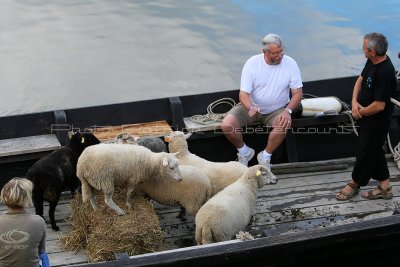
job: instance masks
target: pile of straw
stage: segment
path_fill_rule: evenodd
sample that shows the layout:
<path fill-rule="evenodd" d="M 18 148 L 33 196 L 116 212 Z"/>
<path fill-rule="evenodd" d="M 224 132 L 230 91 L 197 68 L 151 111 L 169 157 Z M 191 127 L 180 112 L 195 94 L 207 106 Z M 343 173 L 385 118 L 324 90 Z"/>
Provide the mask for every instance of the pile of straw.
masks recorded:
<path fill-rule="evenodd" d="M 165 249 L 162 243 L 164 234 L 161 230 L 158 217 L 154 210 L 153 205 L 142 197 L 133 197 L 131 201 L 132 205 L 132 209 L 128 211 L 125 203 L 126 191 L 116 190 L 113 197 L 114 202 L 120 207 L 129 212 L 124 216 L 119 216 L 105 204 L 103 199 L 102 194 L 97 194 L 97 200 L 101 207 L 101 209 L 95 212 L 89 203 L 82 203 L 82 198 L 79 193 L 71 202 L 71 214 L 68 220 L 70 228 L 69 232 L 60 236 L 60 242 L 62 247 L 68 250 L 77 251 L 81 249 L 86 249 L 91 262 L 115 260 L 114 253 L 126 253 L 131 256 L 141 254 L 158 251 Z"/>

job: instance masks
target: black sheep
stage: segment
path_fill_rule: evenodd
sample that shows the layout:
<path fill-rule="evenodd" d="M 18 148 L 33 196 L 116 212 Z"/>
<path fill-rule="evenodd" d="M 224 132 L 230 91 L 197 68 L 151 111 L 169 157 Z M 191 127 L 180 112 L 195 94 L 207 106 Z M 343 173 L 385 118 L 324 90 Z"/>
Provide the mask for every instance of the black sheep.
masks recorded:
<path fill-rule="evenodd" d="M 74 195 L 75 191 L 78 187 L 80 182 L 76 174 L 76 169 L 78 158 L 86 147 L 100 143 L 100 142 L 92 133 L 81 133 L 77 132 L 72 135 L 67 145 L 53 152 L 34 163 L 27 172 L 26 177 L 33 182 L 34 186 L 32 196 L 36 214 L 43 217 L 43 204 L 44 200 L 49 201 L 49 216 L 51 224 L 53 230 L 57 231 L 60 229 L 56 224 L 54 216 L 54 212 L 60 198 L 61 193 L 68 188 L 70 189 L 72 195 Z"/>

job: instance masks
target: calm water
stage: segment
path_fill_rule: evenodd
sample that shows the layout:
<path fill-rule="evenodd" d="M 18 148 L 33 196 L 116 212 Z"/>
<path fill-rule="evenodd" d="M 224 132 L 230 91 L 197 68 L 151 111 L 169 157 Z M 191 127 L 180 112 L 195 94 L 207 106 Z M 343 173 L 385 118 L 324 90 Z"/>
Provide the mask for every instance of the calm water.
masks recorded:
<path fill-rule="evenodd" d="M 389 54 L 398 70 L 400 62 L 396 55 L 400 50 L 400 4 L 399 0 L 361 1 L 337 0 L 326 1 L 316 0 L 254 0 L 190 0 L 149 1 L 117 0 L 0 0 L 0 116 L 149 99 L 171 96 L 238 89 L 241 69 L 247 58 L 261 51 L 261 39 L 267 32 L 275 32 L 283 37 L 288 54 L 297 60 L 304 81 L 358 75 L 365 61 L 361 51 L 363 34 L 374 31 L 383 32 L 389 39 L 390 49 Z"/>

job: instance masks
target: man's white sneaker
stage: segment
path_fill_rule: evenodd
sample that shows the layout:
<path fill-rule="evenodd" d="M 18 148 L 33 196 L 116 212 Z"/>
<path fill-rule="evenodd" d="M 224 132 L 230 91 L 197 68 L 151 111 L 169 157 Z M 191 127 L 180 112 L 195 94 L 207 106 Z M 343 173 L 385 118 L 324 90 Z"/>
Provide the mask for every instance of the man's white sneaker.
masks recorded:
<path fill-rule="evenodd" d="M 263 151 L 261 151 L 261 152 L 257 154 L 257 159 L 259 164 L 265 166 L 270 172 L 270 177 L 271 175 L 270 179 L 276 183 L 277 179 L 277 177 L 272 173 L 271 169 L 271 165 L 270 160 L 266 160 L 262 159 L 262 155 Z"/>
<path fill-rule="evenodd" d="M 238 158 L 238 161 L 243 164 L 243 165 L 248 166 L 248 162 L 254 157 L 255 153 L 254 149 L 250 148 L 249 149 L 248 154 L 243 156 L 239 153 L 237 154 Z"/>
<path fill-rule="evenodd" d="M 258 153 L 257 156 L 257 160 L 260 165 L 263 165 L 269 169 L 267 170 L 271 170 L 271 167 L 270 160 L 266 160 L 262 159 L 262 155 L 263 151 L 262 151 Z"/>

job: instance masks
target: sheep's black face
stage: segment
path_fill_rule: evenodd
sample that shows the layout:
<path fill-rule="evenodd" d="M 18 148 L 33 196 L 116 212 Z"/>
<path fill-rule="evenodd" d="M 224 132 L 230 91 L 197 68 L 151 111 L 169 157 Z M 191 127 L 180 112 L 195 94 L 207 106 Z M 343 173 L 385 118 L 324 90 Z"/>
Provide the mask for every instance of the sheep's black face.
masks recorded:
<path fill-rule="evenodd" d="M 92 145 L 98 144 L 101 142 L 91 133 L 85 133 L 81 134 L 81 143 L 85 148 Z"/>
<path fill-rule="evenodd" d="M 79 132 L 72 132 L 74 133 L 70 136 L 69 143 L 78 143 L 82 136 L 83 135 Z"/>
<path fill-rule="evenodd" d="M 79 153 L 80 154 L 86 147 L 100 143 L 100 141 L 91 133 L 83 132 L 85 133 L 76 132 L 70 138 L 68 146 Z"/>

